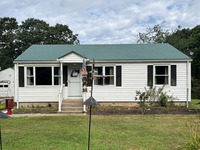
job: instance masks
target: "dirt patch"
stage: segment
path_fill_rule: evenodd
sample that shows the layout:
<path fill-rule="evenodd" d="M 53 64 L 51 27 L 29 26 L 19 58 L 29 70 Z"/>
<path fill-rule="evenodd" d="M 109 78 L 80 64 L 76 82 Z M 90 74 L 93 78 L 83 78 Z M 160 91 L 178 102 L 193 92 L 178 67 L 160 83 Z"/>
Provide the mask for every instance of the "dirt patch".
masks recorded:
<path fill-rule="evenodd" d="M 135 115 L 142 114 L 142 110 L 140 108 L 130 107 L 132 108 L 120 107 L 116 107 L 112 106 L 114 107 L 97 107 L 93 109 L 92 110 L 92 114 L 95 115 Z M 158 108 L 148 108 L 145 112 L 145 114 L 149 115 L 154 114 L 197 114 L 199 113 L 200 115 L 200 109 L 194 109 L 182 108 L 176 107 L 178 108 L 172 108 L 160 107 Z"/>

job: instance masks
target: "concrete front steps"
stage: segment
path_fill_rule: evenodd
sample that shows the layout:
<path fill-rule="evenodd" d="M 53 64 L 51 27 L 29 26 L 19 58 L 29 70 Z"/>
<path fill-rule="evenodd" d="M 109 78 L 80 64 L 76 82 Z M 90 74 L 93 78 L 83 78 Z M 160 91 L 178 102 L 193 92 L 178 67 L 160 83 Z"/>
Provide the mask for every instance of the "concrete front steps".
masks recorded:
<path fill-rule="evenodd" d="M 62 103 L 61 109 L 61 113 L 70 114 L 83 114 L 83 104 L 82 106 L 83 99 L 65 99 L 67 100 L 63 100 Z"/>

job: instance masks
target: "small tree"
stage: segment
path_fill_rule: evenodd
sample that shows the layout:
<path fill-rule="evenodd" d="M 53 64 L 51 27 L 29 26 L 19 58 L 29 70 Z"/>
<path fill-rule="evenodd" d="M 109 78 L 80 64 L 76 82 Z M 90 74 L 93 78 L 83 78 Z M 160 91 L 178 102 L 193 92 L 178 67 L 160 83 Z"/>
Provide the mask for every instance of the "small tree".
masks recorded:
<path fill-rule="evenodd" d="M 176 100 L 178 98 L 176 98 L 172 95 L 170 96 L 166 94 L 168 93 L 164 92 L 163 93 L 164 88 L 164 84 L 161 88 L 156 89 L 156 87 L 150 87 L 149 89 L 145 88 L 144 87 L 145 91 L 144 92 L 138 91 L 136 91 L 136 95 L 135 100 L 141 100 L 138 103 L 142 110 L 142 114 L 144 114 L 147 108 L 147 106 L 146 102 L 149 102 L 151 104 L 155 104 L 156 100 L 158 102 L 159 106 L 163 107 L 167 107 L 167 102 L 170 101 Z"/>
<path fill-rule="evenodd" d="M 146 92 L 136 91 L 136 95 L 135 100 L 138 100 L 139 98 L 140 102 L 138 102 L 140 107 L 141 107 L 142 114 L 144 114 L 147 108 L 146 100 L 149 98 L 148 94 Z"/>

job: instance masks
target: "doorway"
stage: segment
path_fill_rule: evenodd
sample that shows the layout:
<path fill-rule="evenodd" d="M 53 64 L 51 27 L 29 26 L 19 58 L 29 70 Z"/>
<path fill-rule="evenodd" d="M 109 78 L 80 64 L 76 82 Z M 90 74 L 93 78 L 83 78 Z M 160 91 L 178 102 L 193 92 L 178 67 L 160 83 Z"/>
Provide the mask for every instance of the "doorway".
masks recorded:
<path fill-rule="evenodd" d="M 77 66 L 69 66 L 68 77 L 68 87 L 69 85 L 68 96 L 71 97 L 79 97 L 83 96 L 80 94 L 82 94 L 81 89 L 81 66 L 75 65 Z"/>

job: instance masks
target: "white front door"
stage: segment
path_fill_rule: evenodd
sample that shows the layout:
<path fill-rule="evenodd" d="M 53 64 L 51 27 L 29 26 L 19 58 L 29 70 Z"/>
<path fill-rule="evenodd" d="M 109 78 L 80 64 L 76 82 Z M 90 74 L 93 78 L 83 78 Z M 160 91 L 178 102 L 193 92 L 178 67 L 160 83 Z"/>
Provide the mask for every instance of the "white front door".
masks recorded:
<path fill-rule="evenodd" d="M 69 90 L 68 96 L 80 97 L 82 93 L 81 90 L 81 66 L 69 66 L 68 76 L 68 80 Z"/>

